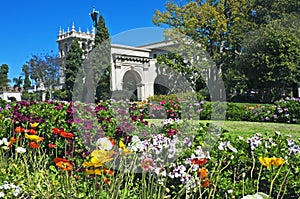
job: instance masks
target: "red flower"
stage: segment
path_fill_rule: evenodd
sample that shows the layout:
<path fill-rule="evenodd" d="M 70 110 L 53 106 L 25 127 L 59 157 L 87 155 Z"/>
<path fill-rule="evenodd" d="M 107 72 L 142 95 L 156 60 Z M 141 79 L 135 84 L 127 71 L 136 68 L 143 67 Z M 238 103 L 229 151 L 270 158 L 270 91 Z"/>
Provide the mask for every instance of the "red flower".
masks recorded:
<path fill-rule="evenodd" d="M 63 171 L 71 171 L 73 168 L 71 163 L 69 163 L 71 162 L 63 158 L 59 158 L 57 157 L 53 159 L 55 160 L 54 161 L 57 167 L 61 168 Z"/>
<path fill-rule="evenodd" d="M 25 132 L 31 134 L 32 135 L 36 135 L 38 133 L 33 129 L 27 129 L 29 130 L 25 130 Z"/>
<path fill-rule="evenodd" d="M 202 184 L 203 187 L 208 187 L 210 184 L 210 182 L 208 178 L 205 178 L 203 183 Z"/>
<path fill-rule="evenodd" d="M 204 158 L 200 158 L 200 159 L 195 158 L 191 160 L 193 164 L 195 164 L 201 166 L 202 166 L 208 162 L 208 160 Z"/>
<path fill-rule="evenodd" d="M 55 148 L 56 146 L 56 144 L 50 143 L 48 145 L 49 148 Z"/>
<path fill-rule="evenodd" d="M 52 133 L 57 134 L 58 134 L 62 131 L 60 129 L 56 128 L 52 128 Z"/>
<path fill-rule="evenodd" d="M 104 181 L 106 184 L 110 185 L 112 181 L 107 178 L 105 178 Z"/>
<path fill-rule="evenodd" d="M 16 127 L 15 130 L 16 133 L 21 133 L 25 132 L 25 129 L 24 128 L 19 126 L 20 127 Z"/>
<path fill-rule="evenodd" d="M 73 133 L 69 133 L 64 131 L 61 131 L 60 134 L 62 137 L 68 138 L 72 138 L 74 134 Z"/>
<path fill-rule="evenodd" d="M 40 148 L 40 144 L 39 146 L 36 142 L 29 142 L 29 146 L 32 148 Z"/>

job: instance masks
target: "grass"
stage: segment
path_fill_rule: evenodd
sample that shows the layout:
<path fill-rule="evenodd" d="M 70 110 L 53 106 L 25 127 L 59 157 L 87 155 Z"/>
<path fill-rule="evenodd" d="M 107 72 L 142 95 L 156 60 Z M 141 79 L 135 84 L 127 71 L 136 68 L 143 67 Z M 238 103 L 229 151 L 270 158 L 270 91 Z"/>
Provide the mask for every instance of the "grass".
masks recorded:
<path fill-rule="evenodd" d="M 238 136 L 247 137 L 251 136 L 256 133 L 275 133 L 273 132 L 278 131 L 281 133 L 285 135 L 290 135 L 294 138 L 300 138 L 300 125 L 298 124 L 273 123 L 259 122 L 236 121 L 219 121 L 203 120 L 199 120 L 200 123 L 211 123 L 220 127 L 221 127 L 229 132 L 234 136 Z M 150 119 L 147 121 L 151 124 L 160 125 L 162 120 L 160 119 Z"/>

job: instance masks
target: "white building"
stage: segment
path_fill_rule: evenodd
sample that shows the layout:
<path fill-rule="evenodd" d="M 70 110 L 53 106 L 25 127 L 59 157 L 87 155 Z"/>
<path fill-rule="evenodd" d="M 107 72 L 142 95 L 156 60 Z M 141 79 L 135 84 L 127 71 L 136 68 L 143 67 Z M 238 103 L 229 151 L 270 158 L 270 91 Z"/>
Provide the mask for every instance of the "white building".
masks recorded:
<path fill-rule="evenodd" d="M 156 66 L 157 61 L 155 59 L 157 55 L 166 52 L 165 47 L 172 44 L 164 42 L 159 42 L 139 47 L 127 46 L 115 44 L 111 44 L 111 91 L 120 91 L 124 89 L 129 81 L 134 82 L 135 86 L 134 94 L 136 95 L 138 100 L 144 100 L 148 97 L 154 95 L 155 91 L 155 83 L 159 84 L 158 79 L 161 79 L 157 73 Z M 57 40 L 60 59 L 61 57 L 62 63 L 60 73 L 60 83 L 64 85 L 65 56 L 74 38 L 78 39 L 79 43 L 82 48 L 84 53 L 83 57 L 86 58 L 88 54 L 91 50 L 94 43 L 95 34 L 93 29 L 90 33 L 90 31 L 82 32 L 80 28 L 77 32 L 73 23 L 71 30 L 69 28 L 67 32 L 61 29 L 60 30 Z"/>

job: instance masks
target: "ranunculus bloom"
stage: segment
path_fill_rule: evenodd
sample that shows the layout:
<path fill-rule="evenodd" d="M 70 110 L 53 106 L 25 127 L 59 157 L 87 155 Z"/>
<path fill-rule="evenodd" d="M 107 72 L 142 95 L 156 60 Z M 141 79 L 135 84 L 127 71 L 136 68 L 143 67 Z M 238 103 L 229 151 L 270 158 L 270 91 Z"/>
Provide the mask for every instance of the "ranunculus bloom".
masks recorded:
<path fill-rule="evenodd" d="M 145 159 L 141 162 L 141 166 L 144 171 L 148 171 L 150 168 L 154 166 L 153 160 L 151 158 L 147 158 Z"/>

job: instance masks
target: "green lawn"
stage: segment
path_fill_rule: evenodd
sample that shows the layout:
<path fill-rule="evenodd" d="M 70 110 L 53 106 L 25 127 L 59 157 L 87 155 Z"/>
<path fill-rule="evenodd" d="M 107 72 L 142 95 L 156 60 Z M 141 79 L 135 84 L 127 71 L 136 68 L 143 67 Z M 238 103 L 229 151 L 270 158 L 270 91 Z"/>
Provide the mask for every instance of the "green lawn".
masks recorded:
<path fill-rule="evenodd" d="M 233 134 L 231 135 L 247 137 L 252 135 L 256 133 L 266 133 L 264 132 L 275 133 L 273 132 L 278 131 L 281 133 L 285 135 L 290 135 L 295 138 L 300 138 L 300 125 L 298 124 L 294 124 L 274 123 L 256 122 L 234 121 L 217 121 L 205 120 L 201 120 L 198 122 L 205 123 L 211 123 L 217 125 Z M 160 125 L 162 120 L 156 119 L 150 119 L 148 120 L 150 124 Z M 193 123 L 195 124 L 195 120 Z"/>

